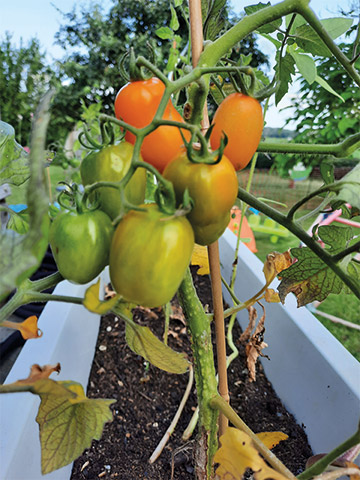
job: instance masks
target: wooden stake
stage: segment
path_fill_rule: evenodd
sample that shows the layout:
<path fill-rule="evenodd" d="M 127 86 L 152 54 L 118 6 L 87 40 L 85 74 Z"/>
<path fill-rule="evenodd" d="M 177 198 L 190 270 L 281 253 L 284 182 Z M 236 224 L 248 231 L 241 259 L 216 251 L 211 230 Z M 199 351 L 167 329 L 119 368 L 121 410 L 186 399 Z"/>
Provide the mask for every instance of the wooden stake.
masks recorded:
<path fill-rule="evenodd" d="M 214 317 L 216 337 L 216 344 L 218 369 L 219 387 L 219 393 L 224 400 L 229 404 L 226 358 L 226 341 L 223 309 L 222 286 L 220 268 L 219 250 L 218 241 L 208 246 L 208 252 L 210 268 L 210 272 L 214 310 Z M 194 68 L 197 64 L 203 48 L 203 34 L 202 23 L 201 0 L 189 0 L 190 22 L 192 57 L 192 61 Z M 219 419 L 219 436 L 223 434 L 228 425 L 228 419 L 220 412 Z M 205 102 L 203 113 L 203 119 L 201 123 L 202 130 L 205 131 L 209 128 L 209 121 L 207 109 L 207 105 Z"/>

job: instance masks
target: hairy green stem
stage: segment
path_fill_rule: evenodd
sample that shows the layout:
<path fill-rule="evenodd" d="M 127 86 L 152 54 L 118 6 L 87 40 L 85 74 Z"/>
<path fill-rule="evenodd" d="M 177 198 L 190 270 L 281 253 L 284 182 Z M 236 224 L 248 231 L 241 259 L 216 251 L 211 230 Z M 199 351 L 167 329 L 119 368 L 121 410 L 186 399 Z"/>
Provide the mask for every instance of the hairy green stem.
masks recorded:
<path fill-rule="evenodd" d="M 297 237 L 319 257 L 322 261 L 326 263 L 331 270 L 339 277 L 358 298 L 360 298 L 360 288 L 357 282 L 344 271 L 340 265 L 335 261 L 331 255 L 327 252 L 310 236 L 296 223 L 270 206 L 260 201 L 255 197 L 239 187 L 238 192 L 238 197 L 249 205 L 265 214 L 286 228 Z"/>
<path fill-rule="evenodd" d="M 287 468 L 263 443 L 249 427 L 245 423 L 236 413 L 229 404 L 222 399 L 219 394 L 211 399 L 210 404 L 212 408 L 220 410 L 229 420 L 235 427 L 243 431 L 250 437 L 256 448 L 270 464 L 274 469 L 284 475 L 286 478 L 295 480 L 296 477 Z"/>
<path fill-rule="evenodd" d="M 213 457 L 217 448 L 217 424 L 218 412 L 209 407 L 209 403 L 210 399 L 217 394 L 217 386 L 213 352 L 211 335 L 210 322 L 196 293 L 192 280 L 191 273 L 188 269 L 178 293 L 180 302 L 184 311 L 191 335 L 192 346 L 194 357 L 194 367 L 199 409 L 199 441 L 197 446 L 196 459 L 196 466 L 198 478 L 211 478 L 213 467 Z"/>
<path fill-rule="evenodd" d="M 296 477 L 300 480 L 308 480 L 324 472 L 328 465 L 329 465 L 343 454 L 353 447 L 360 443 L 360 429 L 358 429 L 356 433 L 339 445 L 329 453 L 323 457 L 299 475 Z"/>

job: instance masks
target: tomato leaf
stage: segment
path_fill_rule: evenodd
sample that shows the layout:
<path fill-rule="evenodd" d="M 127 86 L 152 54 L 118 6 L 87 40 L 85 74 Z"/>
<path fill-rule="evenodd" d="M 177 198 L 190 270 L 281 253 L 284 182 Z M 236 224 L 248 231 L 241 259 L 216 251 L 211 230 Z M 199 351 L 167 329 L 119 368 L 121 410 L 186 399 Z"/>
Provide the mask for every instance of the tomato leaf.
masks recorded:
<path fill-rule="evenodd" d="M 41 449 L 41 462 L 42 474 L 47 474 L 68 464 L 80 456 L 83 451 L 90 446 L 93 439 L 100 439 L 105 422 L 112 420 L 112 414 L 109 407 L 115 400 L 101 399 L 89 399 L 85 396 L 83 388 L 79 383 L 68 381 L 55 381 L 48 378 L 51 373 L 60 370 L 59 364 L 53 367 L 49 366 L 41 367 L 34 365 L 31 370 L 31 374 L 27 379 L 0 386 L 0 393 L 6 393 L 26 391 L 40 396 L 41 400 L 36 420 L 39 425 Z"/>
<path fill-rule="evenodd" d="M 354 208 L 360 209 L 360 197 L 359 193 L 360 181 L 360 162 L 350 172 L 341 179 L 341 185 L 340 190 L 337 194 L 336 199 L 337 200 L 348 203 Z M 352 183 L 345 183 L 350 182 Z"/>
<path fill-rule="evenodd" d="M 84 297 L 83 304 L 89 311 L 102 315 L 106 314 L 108 312 L 119 302 L 120 296 L 118 295 L 113 296 L 111 299 L 103 301 L 99 300 L 100 290 L 100 278 L 96 283 L 87 288 L 86 292 Z"/>
<path fill-rule="evenodd" d="M 291 55 L 287 52 L 284 57 L 282 57 L 280 62 L 275 66 L 275 69 L 278 70 L 278 75 L 280 83 L 279 89 L 277 91 L 275 95 L 276 106 L 287 92 L 288 92 L 289 84 L 291 81 L 291 75 L 295 75 L 295 67 L 294 69 L 295 62 Z"/>
<path fill-rule="evenodd" d="M 316 66 L 314 59 L 310 56 L 306 54 L 300 53 L 293 47 L 289 47 L 289 52 L 293 58 L 300 73 L 310 85 L 315 81 L 317 74 Z"/>
<path fill-rule="evenodd" d="M 260 33 L 264 33 L 266 34 L 271 33 L 275 31 L 280 28 L 282 23 L 282 19 L 280 18 L 276 20 L 275 20 L 264 25 L 258 28 L 257 31 Z M 260 2 L 258 4 L 245 7 L 244 9 L 247 15 L 250 15 L 255 12 L 267 7 L 271 6 L 270 2 L 264 4 Z"/>
<path fill-rule="evenodd" d="M 198 245 L 199 244 L 195 244 L 191 260 L 191 265 L 196 265 L 200 267 L 197 271 L 198 276 L 199 275 L 208 275 L 210 272 L 209 262 L 208 255 L 207 247 Z"/>
<path fill-rule="evenodd" d="M 261 432 L 256 434 L 256 435 L 262 442 L 267 448 L 271 449 L 278 445 L 281 441 L 286 440 L 290 437 L 284 433 L 279 431 L 275 432 Z"/>
<path fill-rule="evenodd" d="M 229 427 L 220 438 L 221 446 L 214 456 L 214 461 L 220 465 L 215 472 L 221 480 L 231 479 L 234 480 L 241 480 L 246 470 L 251 469 L 256 480 L 263 480 L 271 478 L 275 480 L 284 480 L 287 478 L 277 472 L 267 465 L 254 446 L 249 436 L 245 433 L 235 428 Z"/>
<path fill-rule="evenodd" d="M 30 177 L 29 160 L 29 155 L 15 140 L 15 131 L 12 126 L 0 120 L 0 184 L 9 183 L 18 186 L 24 183 Z"/>
<path fill-rule="evenodd" d="M 148 327 L 138 325 L 134 322 L 127 318 L 126 325 L 126 340 L 131 350 L 135 353 L 141 356 L 155 366 L 170 373 L 180 374 L 185 373 L 188 367 L 188 361 L 183 353 L 176 352 L 159 340 L 151 331 Z"/>
<path fill-rule="evenodd" d="M 49 91 L 44 97 L 40 104 L 34 119 L 31 144 L 30 167 L 30 176 L 28 184 L 27 200 L 29 217 L 29 231 L 24 235 L 19 235 L 10 230 L 2 231 L 0 237 L 0 296 L 6 295 L 34 272 L 38 267 L 48 247 L 48 231 L 49 227 L 48 200 L 45 184 L 43 166 L 46 131 L 49 120 L 49 110 L 50 102 L 53 92 Z"/>
<path fill-rule="evenodd" d="M 287 269 L 281 272 L 281 281 L 278 287 L 279 295 L 283 304 L 287 293 L 293 292 L 297 298 L 298 307 L 303 306 L 316 300 L 321 301 L 325 299 L 330 293 L 340 293 L 345 287 L 341 279 L 313 252 L 308 247 L 291 249 L 292 255 L 297 258 L 297 262 L 293 264 Z M 327 249 L 329 253 L 335 254 L 348 246 L 353 236 L 351 228 L 330 225 L 319 227 L 318 234 L 321 240 L 328 245 Z M 352 274 L 349 266 L 348 271 L 350 275 Z M 342 262 L 347 262 L 345 258 Z"/>
<path fill-rule="evenodd" d="M 202 0 L 201 4 L 202 8 L 203 27 L 204 33 L 204 39 L 209 40 L 214 40 L 223 28 L 225 23 L 224 15 L 223 14 L 223 10 L 226 4 L 226 0 Z"/>

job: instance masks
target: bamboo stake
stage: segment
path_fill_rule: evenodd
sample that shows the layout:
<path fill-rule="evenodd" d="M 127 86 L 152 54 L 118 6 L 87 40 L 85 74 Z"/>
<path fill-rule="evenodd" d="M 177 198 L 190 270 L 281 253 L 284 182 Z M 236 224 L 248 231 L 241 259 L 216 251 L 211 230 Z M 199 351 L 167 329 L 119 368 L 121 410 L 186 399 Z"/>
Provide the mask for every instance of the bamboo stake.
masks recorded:
<path fill-rule="evenodd" d="M 218 242 L 215 242 L 208 246 L 208 251 L 212 292 L 214 308 L 214 316 L 216 339 L 217 360 L 218 366 L 219 390 L 220 396 L 229 404 L 226 357 L 226 341 L 224 321 L 222 291 Z M 201 5 L 201 0 L 189 0 L 190 22 L 192 57 L 192 61 L 194 68 L 197 64 L 203 48 L 203 35 Z M 224 433 L 228 425 L 228 418 L 220 412 L 219 419 L 219 432 L 220 436 Z M 202 130 L 205 131 L 209 128 L 209 121 L 206 101 L 203 112 L 203 118 L 201 124 Z"/>

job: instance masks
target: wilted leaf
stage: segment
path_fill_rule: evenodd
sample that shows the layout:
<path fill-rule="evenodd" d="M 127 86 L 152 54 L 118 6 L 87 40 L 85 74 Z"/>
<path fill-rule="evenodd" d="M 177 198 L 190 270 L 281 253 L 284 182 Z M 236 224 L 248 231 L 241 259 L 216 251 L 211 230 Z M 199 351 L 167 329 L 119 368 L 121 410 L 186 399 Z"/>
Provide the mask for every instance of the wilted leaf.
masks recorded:
<path fill-rule="evenodd" d="M 265 298 L 266 302 L 271 303 L 278 303 L 280 302 L 280 298 L 278 292 L 274 292 L 276 291 L 273 289 L 266 289 L 265 296 Z"/>
<path fill-rule="evenodd" d="M 264 324 L 265 320 L 265 311 L 264 307 L 260 304 L 263 309 L 263 314 L 258 323 L 253 333 L 251 333 L 255 326 L 257 315 L 256 309 L 253 307 L 248 308 L 249 314 L 249 324 L 245 332 L 241 335 L 240 340 L 244 344 L 247 340 L 247 343 L 245 347 L 245 351 L 247 359 L 247 367 L 249 371 L 249 381 L 256 381 L 256 366 L 257 360 L 259 356 L 264 356 L 261 351 L 268 346 L 263 340 L 263 337 L 265 330 Z"/>
<path fill-rule="evenodd" d="M 96 283 L 87 288 L 86 292 L 84 297 L 83 304 L 89 311 L 102 315 L 106 314 L 108 312 L 119 302 L 120 296 L 116 295 L 112 296 L 109 300 L 102 301 L 99 299 L 100 287 L 100 278 Z"/>
<path fill-rule="evenodd" d="M 266 260 L 263 267 L 263 271 L 266 279 L 267 284 L 270 284 L 279 273 L 284 270 L 288 268 L 292 263 L 291 255 L 289 251 L 282 253 L 277 252 L 273 252 L 267 255 Z"/>
<path fill-rule="evenodd" d="M 26 384 L 30 385 L 35 383 L 36 381 L 45 379 L 49 378 L 50 375 L 55 372 L 60 373 L 61 368 L 59 362 L 55 365 L 47 365 L 41 366 L 37 364 L 32 365 L 30 371 L 29 377 L 25 379 L 20 380 L 15 383 L 22 384 Z"/>
<path fill-rule="evenodd" d="M 85 395 L 82 386 L 75 382 L 56 382 L 46 377 L 53 371 L 58 371 L 58 366 L 52 367 L 41 367 L 37 365 L 32 367 L 32 372 L 28 379 L 18 381 L 12 384 L 0 385 L 0 393 L 27 391 L 40 396 L 41 402 L 36 420 L 39 424 L 41 448 L 41 466 L 43 475 L 47 474 L 68 464 L 80 456 L 83 451 L 90 446 L 93 439 L 100 439 L 105 422 L 112 420 L 112 414 L 108 406 L 115 400 L 99 399 L 88 399 Z"/>
<path fill-rule="evenodd" d="M 261 432 L 256 434 L 257 436 L 268 449 L 272 449 L 273 448 L 280 443 L 280 442 L 289 438 L 285 433 L 278 431 L 276 432 Z"/>
<path fill-rule="evenodd" d="M 291 292 L 296 295 L 298 307 L 303 306 L 316 300 L 321 301 L 325 299 L 330 293 L 338 294 L 344 289 L 344 285 L 341 279 L 314 253 L 308 247 L 291 249 L 292 255 L 298 260 L 281 274 L 282 279 L 278 289 L 281 301 L 283 304 L 287 294 Z M 326 244 L 330 246 L 326 249 L 330 253 L 335 254 L 347 246 L 352 237 L 352 229 L 333 225 L 319 227 L 318 232 L 319 238 Z M 348 270 L 351 275 L 350 266 Z"/>
<path fill-rule="evenodd" d="M 183 353 L 176 352 L 159 340 L 151 331 L 148 327 L 138 325 L 134 322 L 128 320 L 126 323 L 126 340 L 131 350 L 135 353 L 141 356 L 155 366 L 170 373 L 175 373 L 180 374 L 185 373 L 188 368 L 188 361 Z"/>
<path fill-rule="evenodd" d="M 270 479 L 279 480 L 286 480 L 286 477 L 277 472 L 267 465 L 254 446 L 249 436 L 245 433 L 235 428 L 230 427 L 226 429 L 225 434 L 220 437 L 221 446 L 214 456 L 214 461 L 220 465 L 215 472 L 221 480 L 242 480 L 244 474 L 247 469 L 251 469 L 256 480 Z"/>
<path fill-rule="evenodd" d="M 9 328 L 20 331 L 21 335 L 25 340 L 30 339 L 40 338 L 42 335 L 42 331 L 38 327 L 38 318 L 35 316 L 30 316 L 22 322 L 16 322 L 5 320 L 1 323 L 2 328 L 3 327 Z"/>
<path fill-rule="evenodd" d="M 207 247 L 205 246 L 201 246 L 197 244 L 195 244 L 191 260 L 191 265 L 197 265 L 200 267 L 197 271 L 198 276 L 199 275 L 206 275 L 210 273 L 210 271 L 208 255 Z"/>

